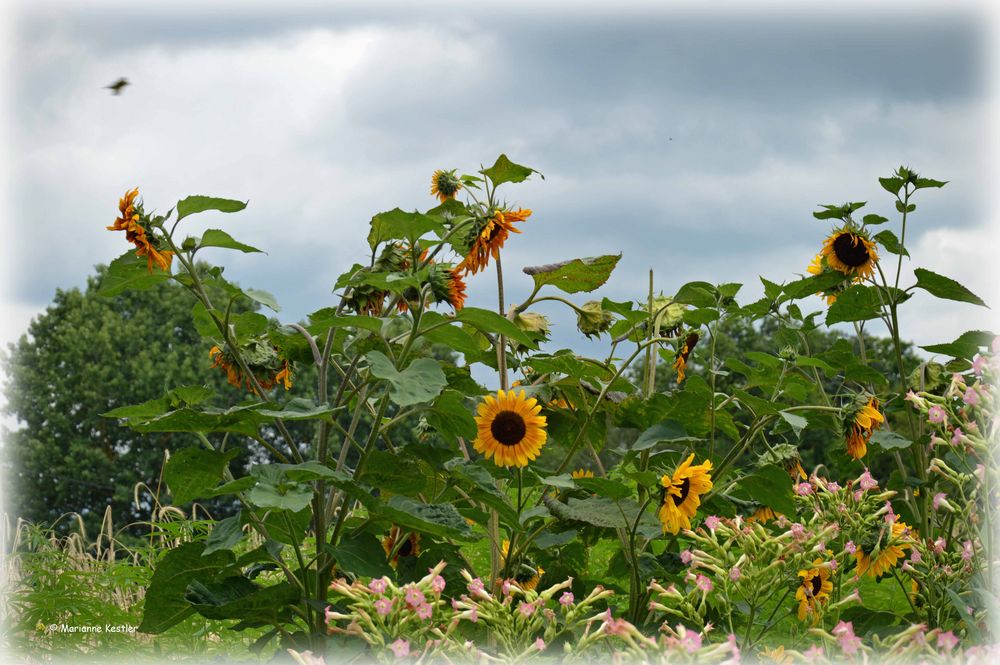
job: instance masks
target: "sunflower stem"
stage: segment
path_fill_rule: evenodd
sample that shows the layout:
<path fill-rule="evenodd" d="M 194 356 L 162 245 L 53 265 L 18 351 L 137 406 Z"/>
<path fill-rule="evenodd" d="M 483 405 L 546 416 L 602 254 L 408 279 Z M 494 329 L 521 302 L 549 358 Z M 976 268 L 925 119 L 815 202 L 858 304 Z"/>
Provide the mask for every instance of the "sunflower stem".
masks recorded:
<path fill-rule="evenodd" d="M 489 523 L 488 527 L 491 535 L 491 584 L 496 582 L 497 576 L 500 571 L 499 530 L 499 513 L 495 508 L 490 511 Z M 506 360 L 506 335 L 500 334 L 498 339 L 497 354 L 500 389 L 505 392 L 508 390 L 508 380 Z M 498 311 L 501 316 L 505 316 L 505 299 L 502 264 L 499 250 L 494 257 L 497 273 L 498 295 Z M 498 480 L 499 490 L 503 493 L 502 483 Z M 492 203 L 492 196 L 488 191 L 489 198 Z M 505 568 L 509 562 L 505 562 Z M 518 501 L 520 505 L 520 496 Z"/>

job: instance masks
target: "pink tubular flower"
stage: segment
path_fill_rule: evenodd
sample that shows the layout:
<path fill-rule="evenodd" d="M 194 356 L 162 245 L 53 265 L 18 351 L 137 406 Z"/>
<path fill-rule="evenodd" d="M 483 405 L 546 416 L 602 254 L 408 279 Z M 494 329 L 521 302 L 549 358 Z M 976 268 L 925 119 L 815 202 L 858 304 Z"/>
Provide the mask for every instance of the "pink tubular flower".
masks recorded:
<path fill-rule="evenodd" d="M 602 628 L 605 633 L 622 637 L 626 636 L 631 625 L 626 619 L 614 619 L 610 607 L 605 613 Z"/>
<path fill-rule="evenodd" d="M 961 557 L 963 561 L 969 561 L 972 559 L 974 552 L 973 544 L 970 540 L 966 540 L 963 544 L 963 549 Z"/>
<path fill-rule="evenodd" d="M 844 551 L 851 555 L 855 554 L 857 550 L 856 546 L 852 541 L 848 541 L 844 547 Z"/>
<path fill-rule="evenodd" d="M 475 594 L 478 592 L 483 592 L 485 588 L 483 583 L 480 578 L 477 577 L 468 583 L 468 589 L 470 593 Z"/>
<path fill-rule="evenodd" d="M 979 393 L 972 387 L 968 387 L 963 396 L 963 400 L 967 405 L 972 406 L 976 406 L 980 403 L 980 398 Z"/>
<path fill-rule="evenodd" d="M 387 588 L 388 584 L 388 579 L 385 577 L 376 579 L 372 579 L 368 586 L 369 590 L 378 595 L 382 595 Z"/>
<path fill-rule="evenodd" d="M 693 654 L 701 648 L 702 644 L 702 638 L 701 634 L 692 630 L 686 630 L 680 641 L 680 645 L 685 648 L 688 654 Z"/>
<path fill-rule="evenodd" d="M 392 610 L 394 602 L 394 599 L 386 598 L 381 598 L 374 603 L 374 606 L 378 614 L 383 617 L 387 616 Z"/>
<path fill-rule="evenodd" d="M 502 582 L 501 589 L 503 595 L 508 597 L 511 593 L 512 585 L 512 580 L 507 579 Z"/>
<path fill-rule="evenodd" d="M 935 494 L 932 501 L 933 507 L 936 511 L 940 507 L 943 501 L 947 498 L 947 494 L 942 492 L 938 492 L 940 493 Z"/>
<path fill-rule="evenodd" d="M 571 591 L 566 591 L 560 596 L 559 603 L 565 607 L 567 607 L 573 604 L 575 599 L 574 595 Z"/>
<path fill-rule="evenodd" d="M 712 591 L 713 587 L 712 581 L 708 577 L 699 574 L 696 579 L 696 586 L 704 592 L 708 592 Z"/>
<path fill-rule="evenodd" d="M 401 638 L 391 644 L 389 648 L 394 654 L 397 659 L 401 659 L 410 655 L 410 645 L 408 641 Z"/>
<path fill-rule="evenodd" d="M 942 537 L 938 537 L 934 542 L 933 547 L 933 551 L 935 554 L 939 554 L 943 553 L 946 547 L 946 540 Z"/>
<path fill-rule="evenodd" d="M 520 614 L 524 617 L 530 617 L 536 611 L 536 607 L 533 603 L 529 603 L 521 602 L 518 608 Z"/>
<path fill-rule="evenodd" d="M 913 563 L 920 563 L 922 560 L 922 556 L 918 549 L 912 549 L 910 557 L 910 561 Z"/>
<path fill-rule="evenodd" d="M 433 608 L 429 603 L 424 603 L 416 608 L 416 614 L 420 619 L 425 620 L 431 618 L 433 612 Z"/>
<path fill-rule="evenodd" d="M 953 631 L 941 632 L 937 638 L 937 646 L 939 649 L 943 649 L 949 652 L 957 646 L 959 642 L 958 638 L 954 635 Z"/>
<path fill-rule="evenodd" d="M 928 418 L 930 423 L 935 424 L 945 423 L 946 415 L 944 409 L 938 405 L 932 405 L 928 411 Z"/>
<path fill-rule="evenodd" d="M 987 358 L 981 355 L 977 355 L 972 364 L 972 368 L 974 373 L 977 377 L 981 377 L 984 369 L 988 363 Z"/>
<path fill-rule="evenodd" d="M 859 478 L 859 486 L 862 491 L 867 491 L 878 487 L 877 481 L 873 478 L 868 469 L 865 469 L 864 473 Z"/>
<path fill-rule="evenodd" d="M 961 438 L 964 433 L 960 427 L 955 427 L 951 439 L 951 444 L 954 446 L 958 446 L 961 442 Z"/>
<path fill-rule="evenodd" d="M 885 504 L 885 509 L 886 513 L 884 517 L 884 521 L 888 524 L 893 524 L 897 519 L 890 502 L 887 500 Z"/>
<path fill-rule="evenodd" d="M 414 608 L 425 603 L 426 599 L 424 593 L 414 586 L 412 586 L 407 589 L 405 596 L 405 600 L 407 604 Z"/>
<path fill-rule="evenodd" d="M 796 487 L 796 493 L 801 496 L 810 496 L 813 492 L 813 488 L 811 484 L 807 482 L 801 482 Z"/>
<path fill-rule="evenodd" d="M 836 492 L 841 489 L 840 484 L 835 481 L 831 481 L 827 483 L 827 490 L 830 492 Z"/>
<path fill-rule="evenodd" d="M 825 653 L 824 649 L 820 646 L 814 643 L 810 648 L 806 650 L 803 654 L 808 662 L 813 662 L 824 657 Z"/>
<path fill-rule="evenodd" d="M 685 565 L 689 565 L 693 559 L 693 556 L 690 550 L 683 550 L 680 554 L 680 559 Z"/>
<path fill-rule="evenodd" d="M 734 582 L 739 580 L 742 576 L 740 568 L 738 566 L 734 566 L 729 572 L 729 578 Z"/>
<path fill-rule="evenodd" d="M 535 640 L 534 647 L 539 651 L 544 651 L 546 647 L 544 640 L 540 637 Z"/>
<path fill-rule="evenodd" d="M 469 620 L 473 623 L 478 623 L 478 609 L 475 607 L 471 607 L 469 614 Z"/>
<path fill-rule="evenodd" d="M 805 529 L 803 525 L 799 523 L 795 523 L 791 525 L 790 530 L 794 538 L 799 539 L 804 538 L 805 534 Z"/>
<path fill-rule="evenodd" d="M 706 517 L 705 526 L 709 529 L 713 531 L 718 528 L 721 521 L 717 516 L 713 515 Z"/>
<path fill-rule="evenodd" d="M 431 587 L 432 591 L 436 594 L 441 594 L 445 588 L 446 584 L 445 579 L 441 575 L 437 575 L 431 582 Z"/>
<path fill-rule="evenodd" d="M 848 622 L 840 621 L 833 630 L 833 635 L 837 637 L 838 644 L 845 656 L 853 657 L 856 653 L 861 644 L 861 639 L 854 634 L 852 622 Z"/>

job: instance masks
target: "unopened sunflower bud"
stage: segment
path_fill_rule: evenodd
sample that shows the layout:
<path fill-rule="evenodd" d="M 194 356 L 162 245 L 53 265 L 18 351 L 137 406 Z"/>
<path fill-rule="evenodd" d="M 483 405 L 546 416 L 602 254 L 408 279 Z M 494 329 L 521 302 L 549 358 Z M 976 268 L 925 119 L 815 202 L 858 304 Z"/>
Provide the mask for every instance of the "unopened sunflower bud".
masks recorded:
<path fill-rule="evenodd" d="M 605 332 L 611 327 L 613 320 L 611 313 L 603 310 L 602 305 L 600 301 L 589 301 L 577 310 L 578 324 L 577 322 L 578 329 L 588 337 L 598 337 L 601 333 Z"/>
<path fill-rule="evenodd" d="M 779 358 L 786 361 L 793 362 L 797 359 L 798 353 L 792 346 L 786 346 L 781 348 L 778 354 Z"/>
<path fill-rule="evenodd" d="M 547 338 L 550 330 L 550 324 L 548 319 L 544 315 L 534 312 L 528 312 L 514 314 L 513 321 L 516 326 L 523 331 L 542 336 Z"/>

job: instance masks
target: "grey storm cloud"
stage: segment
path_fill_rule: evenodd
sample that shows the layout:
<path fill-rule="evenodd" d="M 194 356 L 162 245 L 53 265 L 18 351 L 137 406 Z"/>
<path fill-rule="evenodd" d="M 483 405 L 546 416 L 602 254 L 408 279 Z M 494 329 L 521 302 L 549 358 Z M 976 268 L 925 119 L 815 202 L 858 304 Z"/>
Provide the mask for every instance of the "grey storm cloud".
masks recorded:
<path fill-rule="evenodd" d="M 780 282 L 803 272 L 829 227 L 810 218 L 816 204 L 868 199 L 873 210 L 889 216 L 892 203 L 875 180 L 903 162 L 952 183 L 922 198 L 913 238 L 933 255 L 927 267 L 961 272 L 985 260 L 995 239 L 984 203 L 988 108 L 983 70 L 987 36 L 979 16 L 966 10 L 898 18 L 886 12 L 701 14 L 642 11 L 615 13 L 512 10 L 435 17 L 401 5 L 392 10 L 305 8 L 216 12 L 207 9 L 21 10 L 12 54 L 11 162 L 9 232 L 14 239 L 8 298 L 30 311 L 43 308 L 56 288 L 81 285 L 93 266 L 123 252 L 122 239 L 101 229 L 113 218 L 118 195 L 138 184 L 148 204 L 163 210 L 189 192 L 251 199 L 246 212 L 191 222 L 193 233 L 222 223 L 235 237 L 268 250 L 268 257 L 217 255 L 235 280 L 274 291 L 291 321 L 330 303 L 335 276 L 367 255 L 366 222 L 379 209 L 431 207 L 427 186 L 432 169 L 457 167 L 468 173 L 503 151 L 547 176 L 507 190 L 511 200 L 536 211 L 505 251 L 512 300 L 525 295 L 529 282 L 519 267 L 580 256 L 622 252 L 625 258 L 602 294 L 616 299 L 641 298 L 649 267 L 667 294 L 689 279 L 746 282 L 745 299 L 759 293 L 758 273 Z M 924 319 L 923 343 L 954 334 L 947 307 Z M 555 316 L 557 346 L 580 342 L 571 316 L 546 309 Z M 495 295 L 495 282 L 480 275 L 470 283 L 470 296 L 486 305 Z M 115 99 L 101 87 L 122 74 L 134 83 Z M 968 286 L 993 296 L 993 278 L 979 270 Z"/>

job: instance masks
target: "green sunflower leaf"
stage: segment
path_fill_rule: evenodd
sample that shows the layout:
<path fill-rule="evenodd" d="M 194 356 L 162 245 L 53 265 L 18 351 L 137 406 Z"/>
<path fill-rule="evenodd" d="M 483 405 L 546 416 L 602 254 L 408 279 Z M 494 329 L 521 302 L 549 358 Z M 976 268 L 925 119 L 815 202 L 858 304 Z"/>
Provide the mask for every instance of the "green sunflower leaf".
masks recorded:
<path fill-rule="evenodd" d="M 412 247 L 425 233 L 443 231 L 444 226 L 439 218 L 417 212 L 407 212 L 395 207 L 395 209 L 377 214 L 372 218 L 370 224 L 371 228 L 368 237 L 368 242 L 373 251 L 380 243 L 392 240 L 407 240 Z"/>
<path fill-rule="evenodd" d="M 568 499 L 568 503 L 563 503 L 547 497 L 544 500 L 546 506 L 552 514 L 561 519 L 582 522 L 599 527 L 610 528 L 625 528 L 630 526 L 628 516 L 634 517 L 637 507 L 630 501 L 619 502 L 603 496 L 592 496 L 582 499 L 572 497 Z"/>
<path fill-rule="evenodd" d="M 904 449 L 912 445 L 912 441 L 894 432 L 883 430 L 878 430 L 871 435 L 870 442 L 877 444 L 883 448 L 888 450 L 893 449 Z"/>
<path fill-rule="evenodd" d="M 162 270 L 154 263 L 152 272 L 149 271 L 147 257 L 137 257 L 134 250 L 130 250 L 112 261 L 102 279 L 98 294 L 103 297 L 114 297 L 127 290 L 147 290 L 166 280 L 170 279 L 170 273 Z"/>
<path fill-rule="evenodd" d="M 473 307 L 465 307 L 455 314 L 454 320 L 466 323 L 484 332 L 502 334 L 532 349 L 537 349 L 537 344 L 529 334 L 519 328 L 510 320 L 492 311 Z"/>
<path fill-rule="evenodd" d="M 789 297 L 793 299 L 801 298 L 816 294 L 845 282 L 846 276 L 831 269 L 820 274 L 800 279 L 789 283 L 783 286 L 784 293 Z"/>
<path fill-rule="evenodd" d="M 198 245 L 199 248 L 214 247 L 233 249 L 246 253 L 263 253 L 262 251 L 254 247 L 238 242 L 234 238 L 224 231 L 216 229 L 210 229 L 205 231 Z"/>
<path fill-rule="evenodd" d="M 506 182 L 519 183 L 527 179 L 531 174 L 536 173 L 544 179 L 544 175 L 532 168 L 511 162 L 505 154 L 501 154 L 497 159 L 493 166 L 481 171 L 482 174 L 488 177 L 493 184 L 494 188 Z"/>
<path fill-rule="evenodd" d="M 897 177 L 885 177 L 887 178 L 880 177 L 878 180 L 882 187 L 888 192 L 897 195 L 904 184 L 904 179 Z"/>
<path fill-rule="evenodd" d="M 870 226 L 886 223 L 889 221 L 888 218 L 875 214 L 868 214 L 863 217 L 863 224 Z"/>
<path fill-rule="evenodd" d="M 993 332 L 975 330 L 977 331 L 968 331 L 959 336 L 956 340 L 950 343 L 921 346 L 920 348 L 931 353 L 946 355 L 956 358 L 962 358 L 970 360 L 978 353 L 982 347 L 989 347 L 995 336 Z"/>
<path fill-rule="evenodd" d="M 716 305 L 717 299 L 717 291 L 714 285 L 707 282 L 697 281 L 683 284 L 674 297 L 674 301 L 680 303 L 688 304 L 698 307 L 712 307 Z"/>
<path fill-rule="evenodd" d="M 243 290 L 244 295 L 254 301 L 264 305 L 275 312 L 280 312 L 280 308 L 274 296 L 265 290 L 249 288 Z"/>
<path fill-rule="evenodd" d="M 387 561 L 382 545 L 376 537 L 369 533 L 363 533 L 353 538 L 343 538 L 337 546 L 329 550 L 337 564 L 339 570 L 351 572 L 355 575 L 375 578 L 384 576 L 393 577 L 393 572 Z"/>
<path fill-rule="evenodd" d="M 224 453 L 198 448 L 185 448 L 170 457 L 164 467 L 164 478 L 172 494 L 175 505 L 181 505 L 193 500 L 206 497 L 218 484 L 228 463 L 240 453 L 235 447 Z"/>
<path fill-rule="evenodd" d="M 282 483 L 275 485 L 259 481 L 249 492 L 246 500 L 253 505 L 262 508 L 270 508 L 297 512 L 307 509 L 313 499 L 313 489 L 310 485 Z"/>
<path fill-rule="evenodd" d="M 574 483 L 579 487 L 594 494 L 611 499 L 616 501 L 627 498 L 633 494 L 633 490 L 624 484 L 613 479 L 594 477 L 592 478 L 580 478 L 574 479 Z"/>
<path fill-rule="evenodd" d="M 213 528 L 206 541 L 206 547 L 203 553 L 203 557 L 219 550 L 230 550 L 242 539 L 243 533 L 241 525 L 241 518 L 238 513 L 237 515 L 218 521 Z"/>
<path fill-rule="evenodd" d="M 738 481 L 737 485 L 747 492 L 749 496 L 760 503 L 788 516 L 794 515 L 796 511 L 792 491 L 792 483 L 788 473 L 777 465 L 765 465 Z"/>
<path fill-rule="evenodd" d="M 533 277 L 537 289 L 545 285 L 551 285 L 567 293 L 591 292 L 603 285 L 611 275 L 621 257 L 621 254 L 586 258 L 579 258 L 557 263 L 523 268 L 523 272 Z"/>
<path fill-rule="evenodd" d="M 408 406 L 431 401 L 438 396 L 447 383 L 447 379 L 438 362 L 430 358 L 417 358 L 402 372 L 398 371 L 387 357 L 379 351 L 372 351 L 365 355 L 373 375 L 390 383 L 390 399 L 399 406 Z"/>
<path fill-rule="evenodd" d="M 435 400 L 431 408 L 425 415 L 428 424 L 445 437 L 463 437 L 468 440 L 475 440 L 477 429 L 476 423 L 470 409 L 466 404 L 464 395 L 458 391 L 449 389 L 442 392 Z"/>
<path fill-rule="evenodd" d="M 836 301 L 831 305 L 826 317 L 826 326 L 839 322 L 861 321 L 876 318 L 880 313 L 880 301 L 874 288 L 861 285 L 853 285 L 838 295 Z"/>
<path fill-rule="evenodd" d="M 195 580 L 209 581 L 216 578 L 234 563 L 235 557 L 231 551 L 221 550 L 204 557 L 205 544 L 201 542 L 190 542 L 168 551 L 157 564 L 145 596 L 143 619 L 137 630 L 147 633 L 162 633 L 196 611 L 185 597 L 190 583 Z"/>
<path fill-rule="evenodd" d="M 949 278 L 922 268 L 918 268 L 914 270 L 917 279 L 916 287 L 921 288 L 939 298 L 963 302 L 988 307 L 984 301 L 958 282 Z"/>
<path fill-rule="evenodd" d="M 940 188 L 949 182 L 947 181 L 940 181 L 928 178 L 917 178 L 914 184 L 915 189 L 930 188 Z"/>
<path fill-rule="evenodd" d="M 179 201 L 176 206 L 177 212 L 177 222 L 187 216 L 209 210 L 214 210 L 227 213 L 237 212 L 245 209 L 248 203 L 236 200 L 196 195 L 193 195 Z"/>
<path fill-rule="evenodd" d="M 901 244 L 899 240 L 891 230 L 886 229 L 873 236 L 888 252 L 897 255 L 901 254 L 909 257 L 909 253 Z"/>
<path fill-rule="evenodd" d="M 477 538 L 465 520 L 452 504 L 431 504 L 421 503 L 407 497 L 395 495 L 386 503 L 373 503 L 370 509 L 403 528 L 448 538 L 463 540 L 472 540 Z"/>

